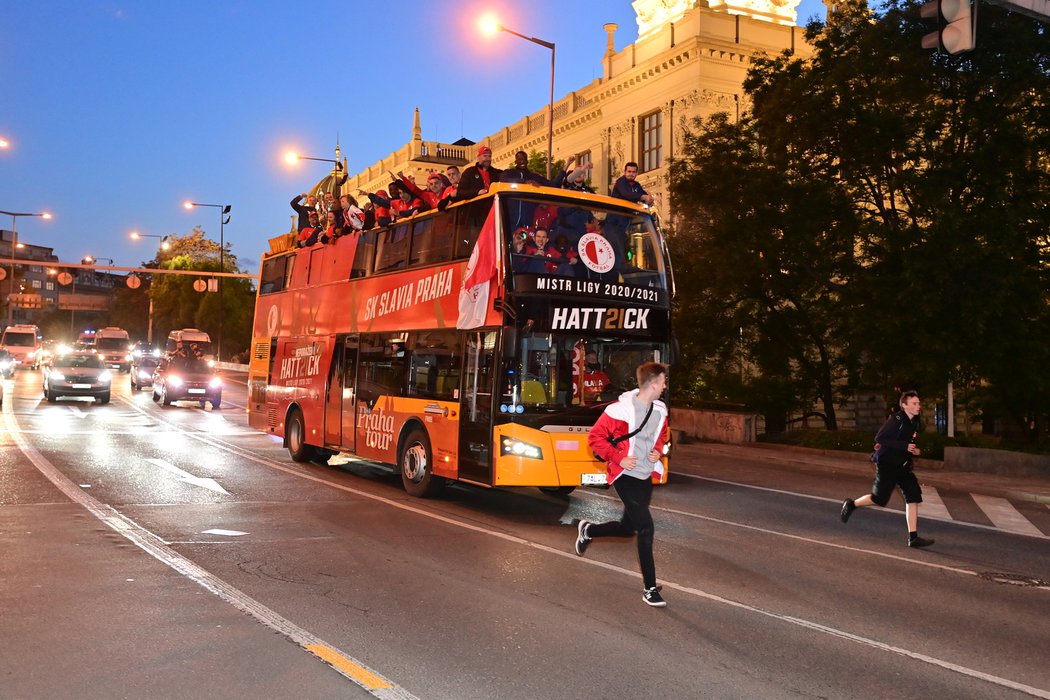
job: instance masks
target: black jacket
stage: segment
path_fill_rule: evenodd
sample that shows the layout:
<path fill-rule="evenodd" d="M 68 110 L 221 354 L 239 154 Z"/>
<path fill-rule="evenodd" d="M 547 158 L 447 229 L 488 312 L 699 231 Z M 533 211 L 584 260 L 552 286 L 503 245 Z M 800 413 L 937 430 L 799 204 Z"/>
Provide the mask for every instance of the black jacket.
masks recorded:
<path fill-rule="evenodd" d="M 909 420 L 904 411 L 897 411 L 890 416 L 875 437 L 875 441 L 878 446 L 879 466 L 898 467 L 908 464 L 913 456 L 906 449 L 913 442 L 919 431 L 921 426 L 918 416 Z"/>
<path fill-rule="evenodd" d="M 463 171 L 457 191 L 456 200 L 462 200 L 471 199 L 477 196 L 482 189 L 486 189 L 479 167 L 475 164 L 467 168 Z M 502 171 L 492 166 L 489 166 L 490 184 L 499 182 Z"/>

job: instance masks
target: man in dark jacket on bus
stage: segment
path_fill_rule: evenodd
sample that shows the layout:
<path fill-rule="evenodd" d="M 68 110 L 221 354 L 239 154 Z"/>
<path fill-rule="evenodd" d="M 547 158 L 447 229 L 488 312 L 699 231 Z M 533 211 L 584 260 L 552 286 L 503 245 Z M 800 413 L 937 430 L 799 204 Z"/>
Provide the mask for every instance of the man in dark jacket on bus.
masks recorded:
<path fill-rule="evenodd" d="M 457 200 L 471 199 L 487 192 L 492 184 L 499 181 L 502 171 L 491 166 L 492 152 L 490 147 L 483 145 L 478 148 L 477 162 L 463 171 L 457 192 Z"/>

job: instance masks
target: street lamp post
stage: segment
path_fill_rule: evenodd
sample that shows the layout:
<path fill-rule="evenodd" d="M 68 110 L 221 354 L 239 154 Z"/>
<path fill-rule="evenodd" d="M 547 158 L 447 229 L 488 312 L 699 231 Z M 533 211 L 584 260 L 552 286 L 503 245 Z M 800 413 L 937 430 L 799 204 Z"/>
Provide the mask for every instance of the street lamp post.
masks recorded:
<path fill-rule="evenodd" d="M 554 87 L 555 71 L 555 43 L 546 41 L 535 37 L 529 37 L 508 28 L 499 23 L 491 17 L 482 18 L 481 24 L 483 32 L 490 34 L 501 31 L 511 34 L 525 40 L 550 49 L 551 53 L 550 84 L 549 100 L 547 120 L 547 140 L 548 140 L 546 177 L 550 181 L 552 173 L 553 120 Z"/>
<path fill-rule="evenodd" d="M 18 243 L 17 238 L 17 219 L 20 217 L 40 217 L 46 219 L 52 218 L 50 213 L 45 212 L 39 213 L 23 213 L 6 211 L 0 210 L 0 215 L 9 215 L 12 219 L 12 236 L 11 251 L 10 278 L 8 302 L 7 325 L 12 325 L 13 319 L 13 310 L 14 276 L 16 251 Z"/>
<path fill-rule="evenodd" d="M 224 272 L 224 225 L 229 222 L 232 205 L 228 204 L 211 204 L 186 201 L 183 206 L 187 209 L 191 209 L 195 207 L 211 207 L 220 209 L 220 252 L 219 259 L 220 273 Z M 222 276 L 216 278 L 219 296 L 219 330 L 216 347 L 216 359 L 221 361 L 224 315 L 223 291 Z"/>
<path fill-rule="evenodd" d="M 60 273 L 58 269 L 53 268 L 48 271 L 48 275 L 53 276 L 59 284 L 64 284 L 60 278 L 62 274 L 66 274 L 70 276 L 71 285 L 72 285 L 71 291 L 70 314 L 70 344 L 72 345 L 77 339 L 74 329 L 75 322 L 76 288 L 76 282 L 79 271 L 75 269 L 71 272 L 64 272 Z"/>
<path fill-rule="evenodd" d="M 170 244 L 168 240 L 168 236 L 164 236 L 153 234 L 142 234 L 137 231 L 132 231 L 129 235 L 132 240 L 139 240 L 147 237 L 160 239 L 159 248 L 166 251 L 170 249 Z M 146 292 L 149 300 L 148 316 L 147 343 L 152 347 L 153 321 L 153 299 L 150 287 Z"/>

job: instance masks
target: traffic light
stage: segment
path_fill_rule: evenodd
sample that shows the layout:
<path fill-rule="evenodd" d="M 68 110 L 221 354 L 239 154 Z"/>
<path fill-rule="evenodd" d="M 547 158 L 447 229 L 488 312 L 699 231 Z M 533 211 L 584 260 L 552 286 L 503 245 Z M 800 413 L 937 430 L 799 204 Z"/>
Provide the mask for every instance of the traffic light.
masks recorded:
<path fill-rule="evenodd" d="M 975 12 L 972 3 L 977 0 L 932 0 L 920 6 L 920 17 L 934 19 L 938 25 L 937 30 L 923 36 L 921 44 L 923 48 L 944 50 L 950 54 L 956 54 L 971 50 L 975 47 L 976 39 Z"/>

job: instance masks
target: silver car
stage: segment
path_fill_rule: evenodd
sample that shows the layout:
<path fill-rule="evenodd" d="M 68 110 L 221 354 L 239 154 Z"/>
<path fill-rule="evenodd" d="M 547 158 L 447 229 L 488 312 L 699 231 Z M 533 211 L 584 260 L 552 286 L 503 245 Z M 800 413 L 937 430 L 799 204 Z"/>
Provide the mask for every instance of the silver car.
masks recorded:
<path fill-rule="evenodd" d="M 94 351 L 73 351 L 54 358 L 52 365 L 44 370 L 43 387 L 45 397 L 50 403 L 64 396 L 91 397 L 103 404 L 110 402 L 112 375 L 100 358 Z"/>

